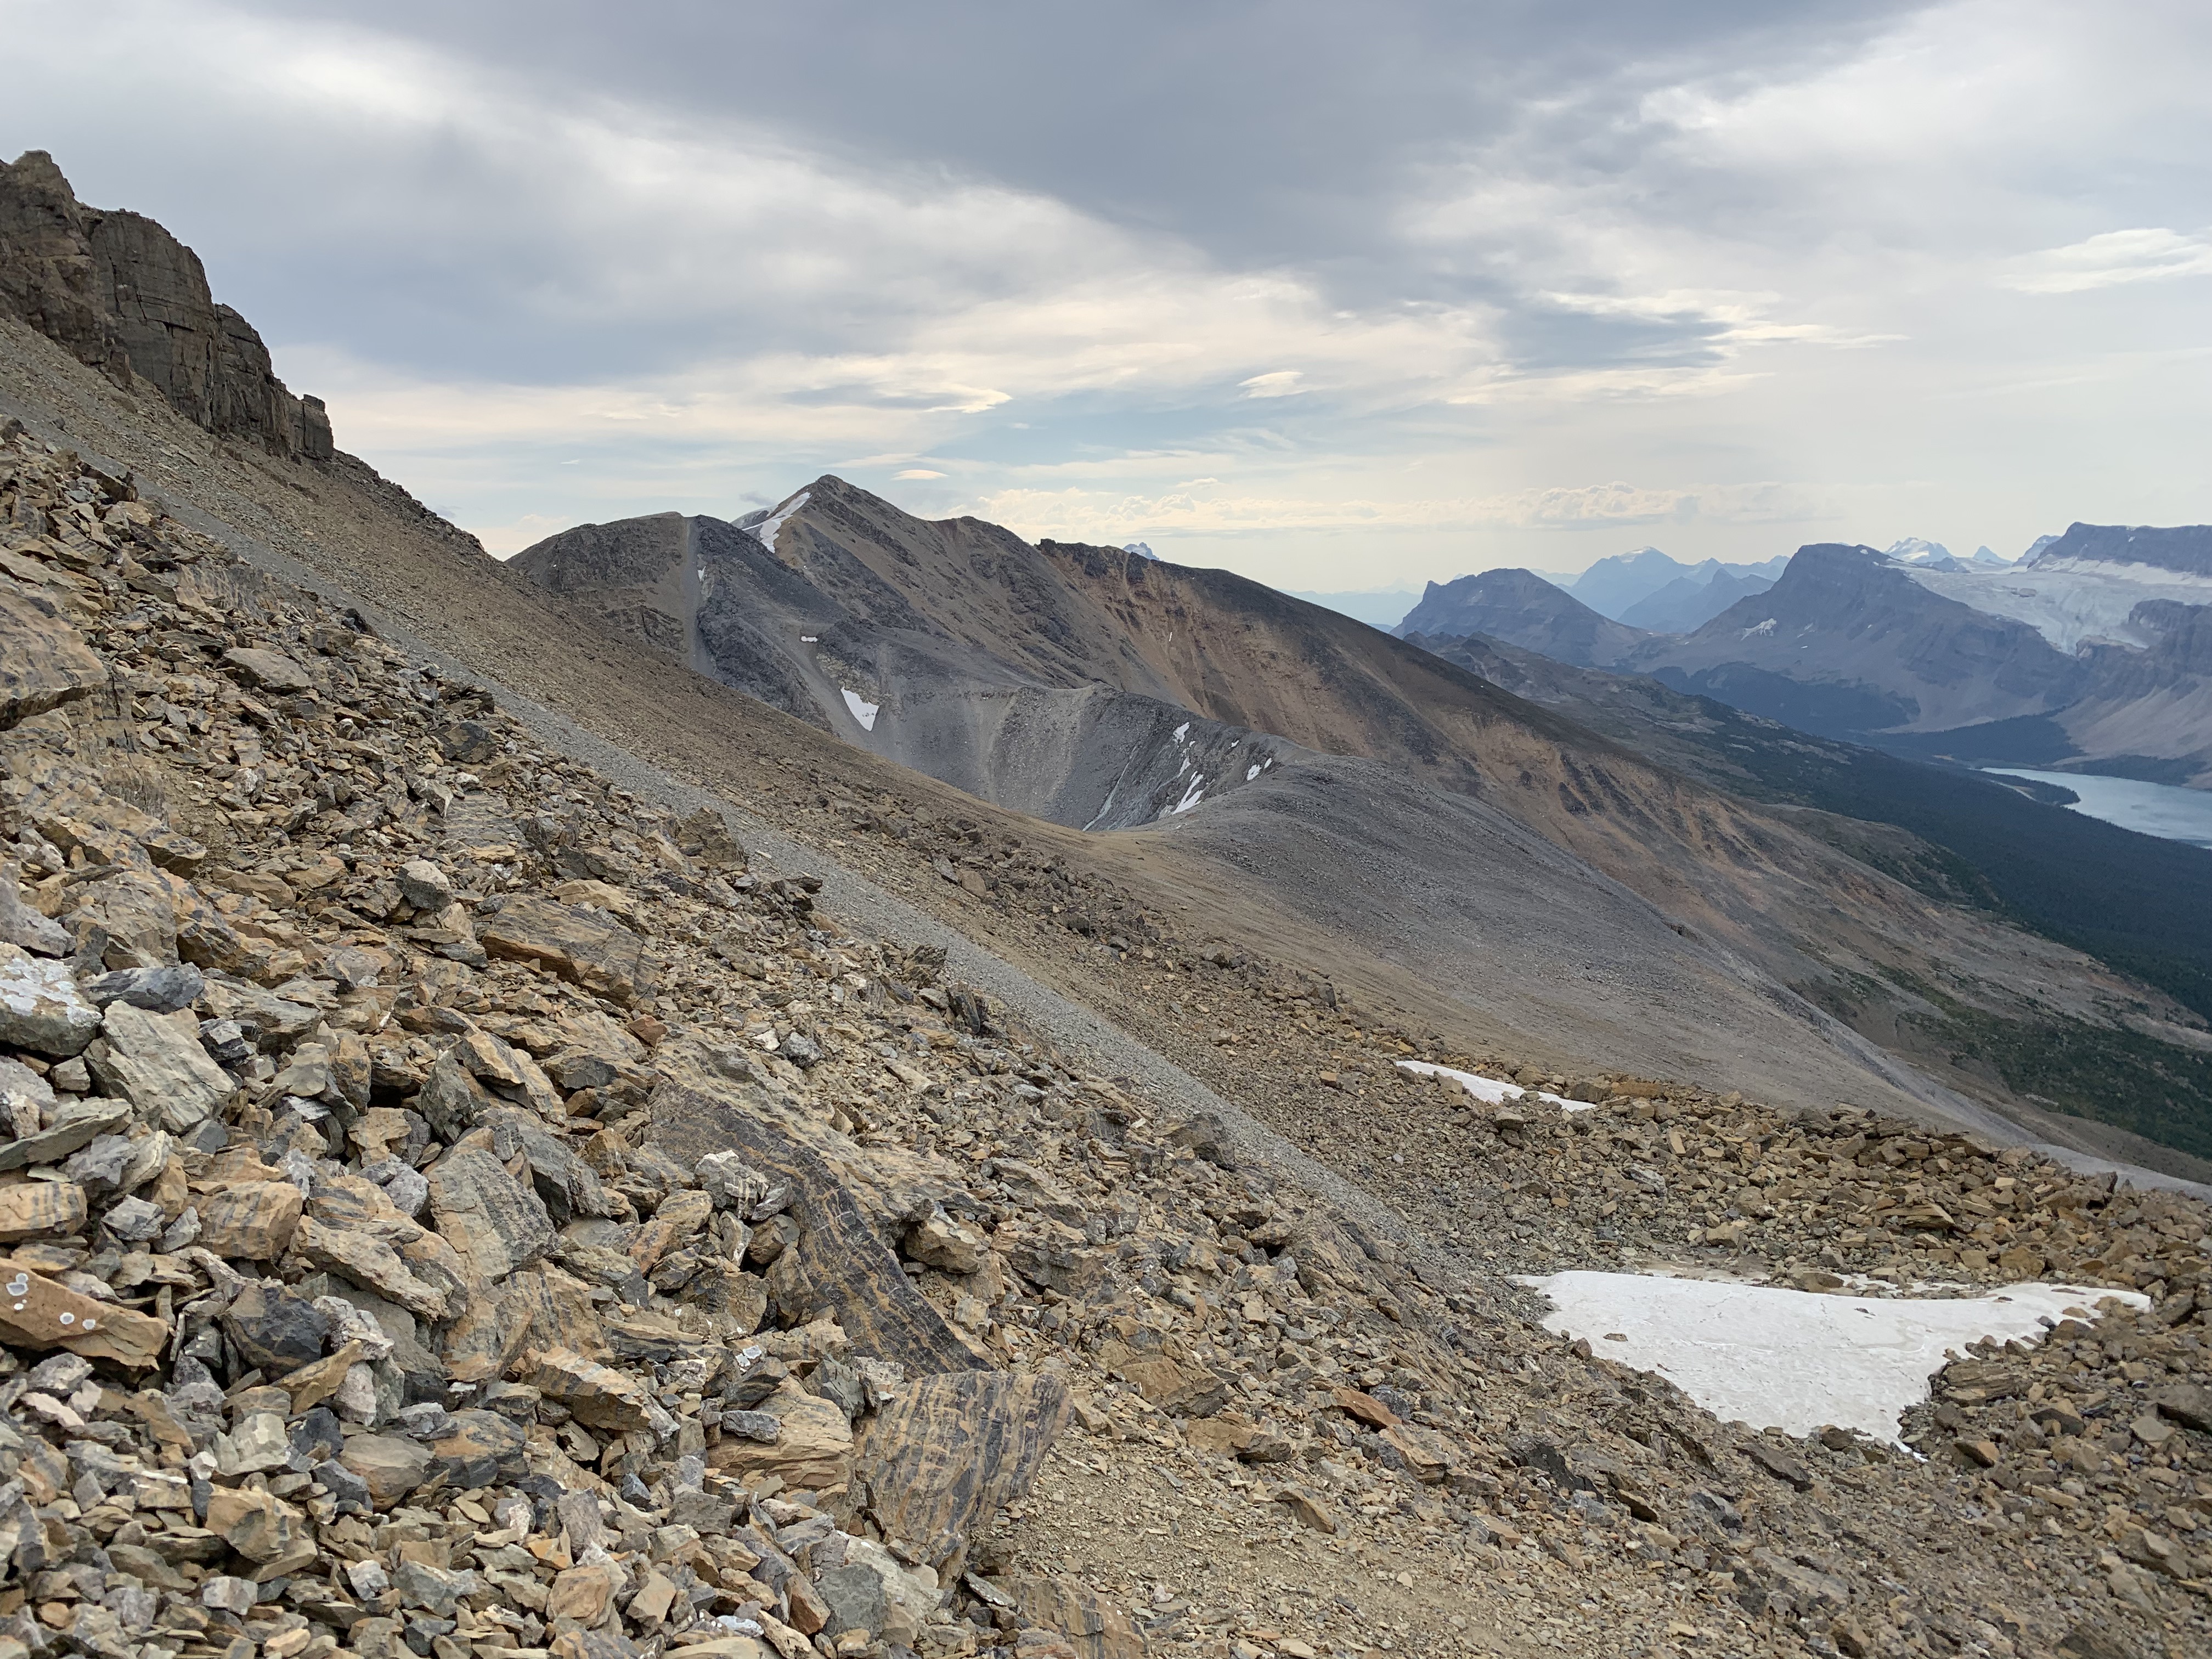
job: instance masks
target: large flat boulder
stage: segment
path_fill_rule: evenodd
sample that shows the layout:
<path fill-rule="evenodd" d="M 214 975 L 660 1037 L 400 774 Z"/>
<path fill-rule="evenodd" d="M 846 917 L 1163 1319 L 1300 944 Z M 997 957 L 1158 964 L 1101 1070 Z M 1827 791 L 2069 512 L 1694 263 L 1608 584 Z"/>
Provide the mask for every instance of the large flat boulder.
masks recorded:
<path fill-rule="evenodd" d="M 911 1384 L 870 1420 L 848 1483 L 852 1505 L 871 1516 L 885 1536 L 907 1541 L 943 1578 L 958 1575 L 976 1528 L 1029 1489 L 1068 1418 L 1071 1404 L 1065 1382 L 1048 1374 L 967 1372 L 924 1377 Z"/>
<path fill-rule="evenodd" d="M 77 630 L 50 600 L 8 577 L 0 576 L 0 730 L 83 696 L 108 682 L 108 670 Z"/>
<path fill-rule="evenodd" d="M 627 1005 L 652 994 L 658 982 L 659 966 L 645 939 L 604 912 L 529 896 L 509 897 L 501 909 L 477 926 L 477 942 L 489 957 L 514 960 L 535 960 L 544 969 L 590 991 Z"/>
<path fill-rule="evenodd" d="M 726 1093 L 671 1083 L 656 1091 L 652 1103 L 656 1134 L 682 1162 L 693 1163 L 710 1150 L 733 1150 L 773 1183 L 790 1186 L 799 1235 L 796 1261 L 783 1277 L 802 1281 L 806 1316 L 826 1308 L 849 1337 L 855 1352 L 897 1363 L 910 1375 L 988 1369 L 991 1362 L 969 1346 L 921 1295 L 871 1224 L 852 1192 L 822 1153 L 759 1110 L 750 1110 Z"/>

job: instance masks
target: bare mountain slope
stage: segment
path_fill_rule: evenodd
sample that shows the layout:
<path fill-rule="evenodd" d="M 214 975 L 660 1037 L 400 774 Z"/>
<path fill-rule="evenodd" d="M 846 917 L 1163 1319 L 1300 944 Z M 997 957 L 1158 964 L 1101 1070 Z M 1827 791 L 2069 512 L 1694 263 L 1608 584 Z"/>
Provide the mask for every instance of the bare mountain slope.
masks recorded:
<path fill-rule="evenodd" d="M 6 394 L 29 415 L 61 416 L 153 487 L 326 574 L 435 645 L 626 750 L 750 800 L 778 822 L 805 822 L 819 801 L 907 799 L 941 823 L 965 822 L 1114 882 L 1135 903 L 1192 933 L 1267 952 L 1420 1028 L 1577 1067 L 1612 1052 L 1617 1022 L 1596 1013 L 1583 981 L 1553 975 L 1556 936 L 1579 933 L 1594 961 L 1607 949 L 1598 893 L 1619 890 L 1586 870 L 1561 894 L 1530 903 L 1531 921 L 1453 948 L 1446 918 L 1394 915 L 1388 931 L 1427 926 L 1453 964 L 1446 972 L 1408 969 L 1370 932 L 1342 933 L 1329 894 L 1355 879 L 1352 871 L 1308 870 L 1303 883 L 1253 880 L 1248 869 L 1290 870 L 1304 854 L 1289 824 L 1267 815 L 1285 844 L 1240 843 L 1230 862 L 1198 838 L 1087 835 L 1005 811 L 872 756 L 661 656 L 610 640 L 599 622 L 494 560 L 359 464 L 342 456 L 322 468 L 222 447 L 165 412 L 125 410 L 106 384 L 16 325 L 0 319 L 8 343 Z M 1693 1012 L 1698 1044 L 1670 1062 L 1666 1022 L 1652 1024 L 1648 1071 L 1675 1073 L 1725 1054 L 1734 1085 L 1789 1103 L 1845 1100 L 1980 1122 L 1997 1134 L 2016 1133 L 1963 1097 L 1879 1056 L 1716 942 L 1679 935 L 1660 918 L 1662 957 L 1635 969 L 1661 975 L 1660 1006 Z M 1019 934 L 1004 943 L 1050 983 L 1121 1022 L 1169 993 L 1093 981 L 1103 963 L 1084 951 L 1069 957 Z M 1244 1060 L 1217 1083 L 1266 1116 L 1311 1091 L 1312 1081 Z M 989 910 L 932 875 L 927 857 L 896 865 L 915 897 L 990 931 Z M 1391 844 L 1401 828 L 1379 815 L 1367 828 L 1376 845 Z M 839 837 L 842 817 L 823 811 L 817 845 Z M 1526 902 L 1505 883 L 1503 902 Z M 2146 1145 L 2136 1161 L 2163 1156 Z"/>
<path fill-rule="evenodd" d="M 2194 1014 L 2078 953 L 1869 867 L 1888 850 L 1717 793 L 1412 644 L 1224 572 L 1188 569 L 1111 549 L 1019 539 L 977 520 L 922 521 L 836 478 L 820 478 L 769 515 L 773 569 L 753 574 L 770 550 L 714 520 L 695 520 L 684 577 L 699 584 L 695 635 L 718 613 L 738 645 L 692 660 L 756 691 L 770 678 L 764 651 L 798 688 L 781 705 L 864 746 L 993 800 L 1077 827 L 1114 828 L 1172 817 L 1182 837 L 1261 877 L 1273 902 L 1380 944 L 1379 951 L 1535 1019 L 1560 1018 L 1555 958 L 1610 937 L 1617 969 L 1579 973 L 1575 1014 L 1650 1052 L 1599 1008 L 1613 996 L 1734 1001 L 1756 1029 L 1789 1009 L 1797 1042 L 1844 1042 L 1879 1070 L 1893 1066 L 1863 1036 L 1989 1103 L 2021 1109 L 2004 1075 L 1943 1012 L 1955 1003 L 1989 1020 L 2192 1027 Z M 621 621 L 631 586 L 600 586 L 575 543 L 616 532 L 606 526 L 568 531 L 520 556 L 515 565 Z M 1532 830 L 1571 856 L 1537 881 L 1493 848 Z M 1528 980 L 1465 979 L 1467 957 L 1498 952 L 1540 968 Z M 1459 890 L 1447 904 L 1425 880 L 1376 886 L 1376 870 L 1452 867 Z M 1613 923 L 1615 883 L 1643 901 L 1642 925 Z M 1669 1029 L 1682 1052 L 1716 1053 L 1687 1026 Z M 1382 762 L 1402 775 L 1325 762 L 1328 755 Z"/>

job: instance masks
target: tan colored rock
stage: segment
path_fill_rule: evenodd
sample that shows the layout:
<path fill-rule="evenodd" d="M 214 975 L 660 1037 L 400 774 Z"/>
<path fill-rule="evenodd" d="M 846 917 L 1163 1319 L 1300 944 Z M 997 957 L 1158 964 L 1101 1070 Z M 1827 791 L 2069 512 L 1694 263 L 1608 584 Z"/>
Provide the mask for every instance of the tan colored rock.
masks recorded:
<path fill-rule="evenodd" d="M 624 1574 L 615 1563 L 604 1561 L 573 1566 L 557 1574 L 547 1591 L 545 1615 L 548 1620 L 570 1620 L 587 1627 L 602 1625 L 611 1614 L 614 1595 L 623 1586 Z"/>
<path fill-rule="evenodd" d="M 173 872 L 181 861 L 174 856 L 155 860 L 168 867 L 162 875 L 175 924 L 178 956 L 199 968 L 253 978 L 265 970 L 272 954 L 266 945 L 238 933 L 189 880 Z"/>
<path fill-rule="evenodd" d="M 1144 1659 L 1147 1645 L 1124 1608 L 1071 1577 L 1018 1573 L 1002 1577 L 994 1582 L 1013 1601 L 1026 1625 L 1060 1632 L 1079 1659 Z"/>
<path fill-rule="evenodd" d="M 652 1218 L 641 1227 L 629 1252 L 641 1271 L 649 1273 L 654 1266 L 672 1250 L 695 1237 L 712 1218 L 714 1206 L 711 1196 L 702 1190 L 687 1189 L 670 1194 L 659 1205 Z"/>
<path fill-rule="evenodd" d="M 788 1486 L 824 1492 L 844 1485 L 854 1452 L 852 1428 L 838 1406 L 805 1392 L 795 1379 L 787 1379 L 757 1408 L 778 1419 L 782 1434 L 774 1444 L 726 1437 L 708 1453 L 711 1467 L 741 1480 L 758 1474 L 778 1474 Z"/>
<path fill-rule="evenodd" d="M 548 1263 L 516 1276 L 508 1287 L 508 1300 L 521 1332 L 520 1341 L 524 1350 L 565 1347 L 589 1359 L 604 1360 L 611 1356 L 599 1314 L 590 1298 L 590 1287 L 582 1280 Z"/>
<path fill-rule="evenodd" d="M 477 941 L 488 956 L 513 960 L 536 960 L 547 970 L 595 993 L 627 1005 L 652 994 L 658 983 L 659 966 L 644 939 L 602 912 L 561 904 L 550 900 L 525 896 L 509 899 L 502 908 L 477 927 Z"/>
<path fill-rule="evenodd" d="M 566 1347 L 553 1347 L 542 1353 L 526 1380 L 589 1426 L 618 1431 L 646 1429 L 650 1422 L 646 1407 L 651 1396 L 641 1384 L 630 1376 Z"/>
<path fill-rule="evenodd" d="M 1339 1522 L 1334 1513 L 1310 1492 L 1296 1485 L 1287 1485 L 1276 1490 L 1271 1496 L 1271 1501 L 1283 1505 L 1299 1523 L 1314 1531 L 1333 1534 L 1339 1530 Z"/>
<path fill-rule="evenodd" d="M 289 1181 L 245 1182 L 205 1198 L 199 1205 L 201 1224 L 200 1244 L 221 1256 L 258 1261 L 274 1261 L 282 1256 L 291 1243 L 303 1212 L 304 1198 L 299 1188 Z"/>
<path fill-rule="evenodd" d="M 71 947 L 68 931 L 24 901 L 21 894 L 21 865 L 11 860 L 0 860 L 0 942 L 15 945 L 43 956 L 58 957 L 68 954 Z"/>
<path fill-rule="evenodd" d="M 319 1553 L 312 1528 L 305 1513 L 264 1490 L 216 1487 L 208 1501 L 206 1528 L 222 1538 L 238 1553 L 256 1565 L 253 1579 L 259 1583 L 286 1576 L 313 1564 Z"/>
<path fill-rule="evenodd" d="M 449 1316 L 448 1300 L 443 1291 L 416 1278 L 392 1248 L 366 1231 L 330 1225 L 309 1215 L 300 1219 L 291 1242 L 291 1250 L 305 1261 L 363 1288 L 374 1291 L 419 1318 L 438 1322 Z"/>
<path fill-rule="evenodd" d="M 1120 1369 L 1145 1400 L 1170 1415 L 1204 1418 L 1219 1410 L 1227 1402 L 1227 1387 L 1219 1378 L 1194 1364 L 1186 1364 L 1160 1355 L 1127 1359 Z"/>
<path fill-rule="evenodd" d="M 431 1209 L 438 1231 L 464 1262 L 473 1285 L 493 1285 L 543 1257 L 554 1239 L 554 1229 L 541 1200 L 512 1176 L 488 1146 L 457 1146 L 428 1170 Z"/>
<path fill-rule="evenodd" d="M 435 1460 L 428 1449 L 404 1437 L 368 1433 L 347 1437 L 338 1459 L 342 1465 L 368 1485 L 372 1504 L 379 1510 L 386 1510 L 405 1497 L 427 1480 Z"/>
<path fill-rule="evenodd" d="M 1393 1428 L 1398 1425 L 1400 1419 L 1389 1407 L 1363 1391 L 1340 1386 L 1332 1389 L 1332 1399 L 1336 1407 L 1359 1422 L 1378 1430 Z"/>
<path fill-rule="evenodd" d="M 1028 1490 L 1067 1419 L 1070 1399 L 1064 1382 L 1052 1375 L 963 1372 L 925 1377 L 909 1385 L 871 1419 L 854 1462 L 851 1496 L 888 1537 L 904 1541 L 944 1578 L 958 1575 L 970 1541 L 1001 1508 Z"/>
<path fill-rule="evenodd" d="M 1382 1438 L 1397 1450 L 1404 1460 L 1407 1472 L 1425 1485 L 1443 1481 L 1460 1458 L 1450 1441 L 1438 1431 L 1413 1425 L 1402 1423 L 1382 1431 Z"/>
<path fill-rule="evenodd" d="M 293 1414 L 307 1412 L 331 1396 L 343 1383 L 352 1366 L 362 1358 L 365 1351 L 360 1340 L 349 1340 L 331 1354 L 280 1377 L 276 1386 L 288 1395 Z"/>
<path fill-rule="evenodd" d="M 28 1182 L 0 1188 L 0 1242 L 45 1236 L 63 1237 L 82 1228 L 88 1214 L 84 1188 L 76 1182 Z"/>
<path fill-rule="evenodd" d="M 364 1112 L 348 1131 L 348 1135 L 365 1162 L 375 1162 L 386 1156 L 392 1147 L 404 1141 L 410 1131 L 405 1113 L 394 1107 L 374 1107 Z"/>
<path fill-rule="evenodd" d="M 1186 1442 L 1197 1449 L 1236 1458 L 1252 1446 L 1260 1432 L 1256 1425 L 1242 1417 L 1226 1413 L 1212 1419 L 1194 1419 L 1184 1426 Z"/>
<path fill-rule="evenodd" d="M 314 684 L 313 674 L 301 664 L 282 652 L 253 647 L 234 647 L 223 653 L 222 663 L 251 687 L 281 695 L 312 689 Z"/>
<path fill-rule="evenodd" d="M 157 968 L 177 958 L 177 919 L 163 878 L 154 870 L 124 868 L 75 889 L 75 902 L 68 915 L 72 924 L 81 929 L 96 926 L 109 936 L 103 959 L 109 968 Z"/>
<path fill-rule="evenodd" d="M 830 1619 L 830 1608 L 815 1586 L 805 1575 L 796 1575 L 785 1586 L 790 1626 L 803 1635 L 812 1636 L 823 1632 Z"/>
<path fill-rule="evenodd" d="M 908 1230 L 903 1243 L 905 1254 L 913 1260 L 947 1273 L 969 1275 L 980 1270 L 988 1255 L 988 1243 L 979 1231 L 952 1220 L 941 1208 L 933 1206 L 929 1214 Z"/>
<path fill-rule="evenodd" d="M 108 1358 L 134 1369 L 156 1364 L 170 1335 L 167 1322 L 150 1316 L 94 1299 L 27 1268 L 0 1264 L 0 1340 L 33 1349 L 62 1348 L 90 1358 Z"/>
<path fill-rule="evenodd" d="M 495 1284 L 471 1282 L 459 1312 L 441 1335 L 439 1353 L 449 1379 L 461 1382 L 477 1382 L 504 1376 L 521 1356 L 528 1337 L 527 1301 L 538 1277 L 534 1270 L 524 1270 Z"/>
<path fill-rule="evenodd" d="M 0 576 L 0 729 L 9 727 L 108 684 L 108 668 L 53 601 L 7 576 Z"/>

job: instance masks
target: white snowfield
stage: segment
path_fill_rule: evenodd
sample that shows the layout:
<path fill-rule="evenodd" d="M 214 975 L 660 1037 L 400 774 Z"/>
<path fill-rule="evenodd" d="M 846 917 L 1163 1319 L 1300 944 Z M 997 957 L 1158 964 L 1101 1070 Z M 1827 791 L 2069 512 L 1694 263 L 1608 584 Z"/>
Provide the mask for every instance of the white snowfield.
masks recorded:
<path fill-rule="evenodd" d="M 879 708 L 879 704 L 866 701 L 851 689 L 840 687 L 842 695 L 850 712 L 864 730 L 872 731 Z"/>
<path fill-rule="evenodd" d="M 782 525 L 807 504 L 811 492 L 802 490 L 757 524 L 742 526 L 765 547 L 773 551 Z"/>
<path fill-rule="evenodd" d="M 1908 568 L 1905 574 L 1925 588 L 1984 611 L 2008 617 L 2035 627 L 2056 648 L 2070 653 L 2087 641 L 2111 641 L 2140 648 L 2154 643 L 2154 635 L 2127 623 L 2135 605 L 2148 599 L 2168 599 L 2191 605 L 2212 604 L 2212 579 L 2155 566 L 2100 560 L 2060 559 L 1986 570 L 1944 571 Z"/>
<path fill-rule="evenodd" d="M 1488 1104 L 1497 1105 L 1510 1100 L 1518 1100 L 1530 1092 L 1521 1086 L 1427 1062 L 1400 1060 L 1395 1063 L 1402 1069 L 1422 1075 L 1447 1077 L 1459 1083 L 1469 1094 Z M 1534 1097 L 1572 1114 L 1595 1109 L 1592 1103 L 1573 1101 L 1546 1091 L 1537 1091 Z"/>
<path fill-rule="evenodd" d="M 1558 1310 L 1543 1322 L 1555 1334 L 1585 1339 L 1602 1357 L 1662 1376 L 1718 1418 L 1804 1437 L 1830 1424 L 1899 1445 L 1901 1413 L 1927 1398 L 1930 1379 L 1947 1362 L 1946 1354 L 1983 1337 L 2035 1342 L 2061 1316 L 2093 1317 L 2105 1297 L 2146 1308 L 2149 1298 L 2134 1292 L 2025 1282 L 1972 1299 L 1866 1298 L 1709 1280 L 1589 1271 L 1522 1280 L 1549 1297 Z"/>

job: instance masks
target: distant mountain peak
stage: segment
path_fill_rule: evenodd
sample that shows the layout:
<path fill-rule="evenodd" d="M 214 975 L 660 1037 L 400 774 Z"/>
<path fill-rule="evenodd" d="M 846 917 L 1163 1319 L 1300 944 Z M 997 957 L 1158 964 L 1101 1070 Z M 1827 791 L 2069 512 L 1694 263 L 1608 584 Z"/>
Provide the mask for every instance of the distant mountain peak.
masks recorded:
<path fill-rule="evenodd" d="M 1535 573 L 1522 568 L 1501 568 L 1457 578 L 1447 584 L 1431 583 L 1422 599 L 1393 631 L 1401 637 L 1416 633 L 1442 638 L 1481 634 L 1580 666 L 1606 665 L 1620 659 L 1648 635 L 1606 617 Z"/>
<path fill-rule="evenodd" d="M 1139 541 L 1123 544 L 1121 550 L 1149 561 L 1159 562 L 1160 556 L 1145 542 Z"/>

